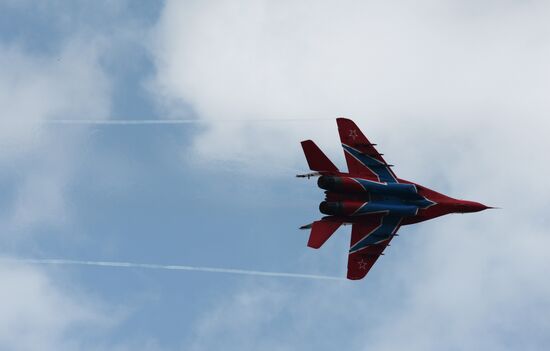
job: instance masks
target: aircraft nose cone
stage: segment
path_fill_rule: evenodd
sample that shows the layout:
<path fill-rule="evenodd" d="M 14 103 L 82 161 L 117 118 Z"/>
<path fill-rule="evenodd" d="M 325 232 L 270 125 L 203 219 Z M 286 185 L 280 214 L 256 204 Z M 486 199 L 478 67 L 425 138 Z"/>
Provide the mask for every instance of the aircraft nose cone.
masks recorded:
<path fill-rule="evenodd" d="M 493 208 L 477 202 L 471 201 L 461 201 L 458 205 L 458 212 L 466 213 L 473 212 L 477 212 L 492 208 Z"/>
<path fill-rule="evenodd" d="M 485 205 L 480 203 L 474 202 L 471 206 L 471 208 L 473 212 L 477 212 L 485 210 L 489 208 L 489 207 Z"/>

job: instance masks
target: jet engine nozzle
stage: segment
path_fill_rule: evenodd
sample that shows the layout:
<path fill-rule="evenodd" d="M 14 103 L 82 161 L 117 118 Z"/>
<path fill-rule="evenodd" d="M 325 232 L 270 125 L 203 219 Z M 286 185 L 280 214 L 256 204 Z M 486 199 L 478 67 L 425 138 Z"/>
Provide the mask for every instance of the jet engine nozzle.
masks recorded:
<path fill-rule="evenodd" d="M 320 176 L 318 179 L 317 183 L 319 188 L 327 190 L 332 190 L 334 187 L 336 183 L 335 177 L 331 176 Z"/>
<path fill-rule="evenodd" d="M 324 201 L 320 203 L 319 208 L 320 212 L 327 215 L 338 216 L 346 216 L 353 215 L 358 209 L 364 205 L 364 202 L 360 201 Z"/>
<path fill-rule="evenodd" d="M 338 215 L 340 211 L 340 202 L 330 202 L 324 201 L 320 203 L 319 208 L 320 212 L 327 215 Z"/>
<path fill-rule="evenodd" d="M 322 189 L 329 191 L 345 193 L 365 193 L 366 189 L 356 180 L 350 177 L 330 176 L 321 176 L 318 180 L 317 185 Z"/>

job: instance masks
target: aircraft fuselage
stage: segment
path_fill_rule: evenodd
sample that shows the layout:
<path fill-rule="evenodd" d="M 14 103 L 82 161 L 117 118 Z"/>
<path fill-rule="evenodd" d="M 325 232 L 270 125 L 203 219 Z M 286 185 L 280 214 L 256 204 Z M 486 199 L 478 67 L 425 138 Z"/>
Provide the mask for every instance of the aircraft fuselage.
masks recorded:
<path fill-rule="evenodd" d="M 481 211 L 490 207 L 476 202 L 456 199 L 442 194 L 420 185 L 400 178 L 398 183 L 386 183 L 364 177 L 354 177 L 346 172 L 336 175 L 318 177 L 318 186 L 325 191 L 325 200 L 319 206 L 321 212 L 329 216 L 345 217 L 347 222 L 352 223 L 362 219 L 369 215 L 376 214 L 385 214 L 403 216 L 402 225 L 420 222 L 451 213 L 464 213 Z"/>

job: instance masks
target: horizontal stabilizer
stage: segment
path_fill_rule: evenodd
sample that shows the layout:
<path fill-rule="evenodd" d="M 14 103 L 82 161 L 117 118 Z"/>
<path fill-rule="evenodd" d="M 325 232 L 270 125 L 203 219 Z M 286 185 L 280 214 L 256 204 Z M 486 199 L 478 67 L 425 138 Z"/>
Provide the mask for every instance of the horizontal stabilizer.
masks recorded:
<path fill-rule="evenodd" d="M 313 222 L 310 237 L 307 245 L 312 248 L 319 249 L 337 229 L 341 226 L 343 222 L 339 221 L 333 221 L 321 220 Z"/>
<path fill-rule="evenodd" d="M 320 172 L 339 173 L 338 169 L 318 147 L 314 142 L 310 140 L 306 140 L 301 142 L 302 147 L 307 161 L 310 169 L 314 171 Z"/>

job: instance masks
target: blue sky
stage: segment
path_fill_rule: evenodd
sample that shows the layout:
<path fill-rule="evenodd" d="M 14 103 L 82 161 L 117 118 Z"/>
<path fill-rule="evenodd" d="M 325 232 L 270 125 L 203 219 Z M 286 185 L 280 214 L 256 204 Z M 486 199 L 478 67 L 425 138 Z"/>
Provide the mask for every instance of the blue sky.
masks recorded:
<path fill-rule="evenodd" d="M 409 349 L 413 350 L 544 349 L 549 346 L 550 285 L 545 278 L 550 266 L 546 251 L 550 187 L 546 178 L 548 141 L 550 30 L 546 22 L 550 9 L 544 2 L 471 2 L 455 1 L 385 4 L 237 1 L 179 2 L 87 1 L 7 2 L 0 4 L 0 193 L 0 256 L 14 260 L 0 262 L 0 276 L 5 287 L 0 294 L 0 349 L 13 350 L 250 350 Z M 340 229 L 319 251 L 306 248 L 307 234 L 296 228 L 319 217 L 317 206 L 323 195 L 314 182 L 293 178 L 307 168 L 298 141 L 313 138 L 338 166 L 345 170 L 334 118 L 342 116 L 353 118 L 393 164 L 398 175 L 451 195 L 505 208 L 501 211 L 464 216 L 450 216 L 400 230 L 401 235 L 364 280 L 357 282 L 247 276 L 216 273 L 27 264 L 16 259 L 43 258 L 173 264 L 345 277 L 349 228 Z M 58 125 L 51 120 L 174 119 L 196 119 L 197 123 L 178 125 Z"/>

